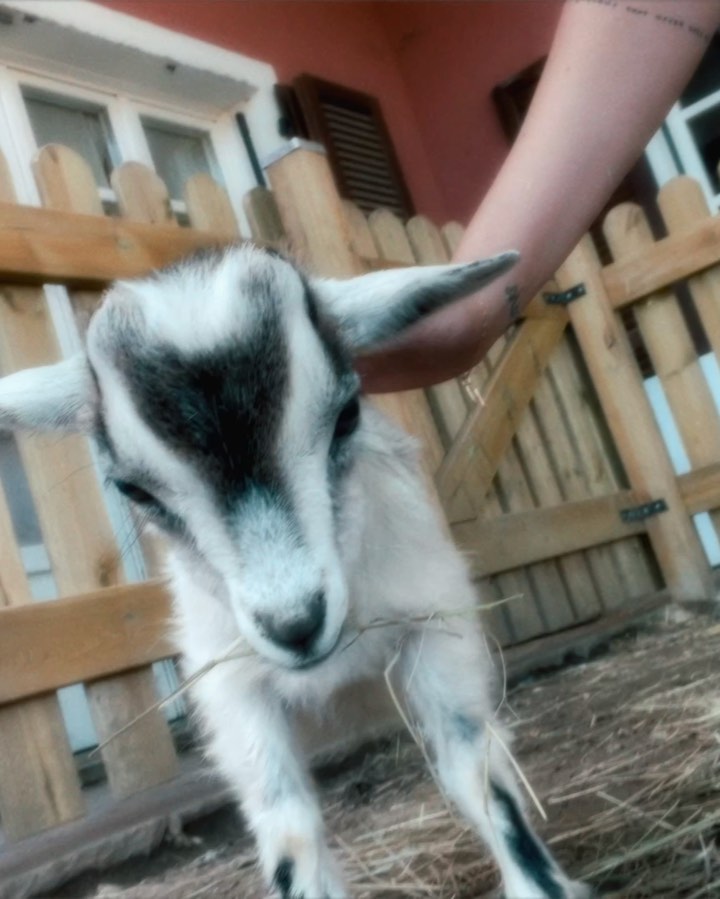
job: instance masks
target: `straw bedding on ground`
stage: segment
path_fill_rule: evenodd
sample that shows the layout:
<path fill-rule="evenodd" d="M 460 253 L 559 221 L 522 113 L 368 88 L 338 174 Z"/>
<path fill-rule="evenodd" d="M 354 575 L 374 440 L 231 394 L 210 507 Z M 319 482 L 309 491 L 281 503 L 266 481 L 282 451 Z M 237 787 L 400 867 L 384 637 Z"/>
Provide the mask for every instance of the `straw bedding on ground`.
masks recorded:
<path fill-rule="evenodd" d="M 592 883 L 602 895 L 640 899 L 663 896 L 690 899 L 720 895 L 720 624 L 706 618 L 679 624 L 660 624 L 649 632 L 617 639 L 601 657 L 524 683 L 508 693 L 503 714 L 514 732 L 513 753 L 545 807 L 549 821 L 537 825 L 569 872 Z M 321 789 L 328 829 L 336 851 L 342 856 L 355 899 L 395 899 L 400 896 L 469 899 L 498 895 L 495 870 L 476 839 L 439 794 L 419 749 L 406 734 L 373 747 L 353 767 L 324 777 Z M 254 899 L 265 896 L 256 872 L 252 844 L 231 821 L 217 828 L 210 838 L 207 821 L 193 829 L 205 839 L 192 851 L 165 850 L 171 860 L 164 870 L 133 884 L 133 865 L 102 876 L 84 896 L 111 899 Z"/>

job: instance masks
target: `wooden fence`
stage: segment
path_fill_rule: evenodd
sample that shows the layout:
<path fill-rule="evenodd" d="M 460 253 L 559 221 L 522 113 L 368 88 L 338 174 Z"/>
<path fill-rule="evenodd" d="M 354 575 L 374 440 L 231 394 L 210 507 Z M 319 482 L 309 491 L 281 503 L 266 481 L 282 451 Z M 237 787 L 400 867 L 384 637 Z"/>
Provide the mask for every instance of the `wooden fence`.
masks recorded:
<path fill-rule="evenodd" d="M 584 296 L 559 304 L 536 298 L 522 322 L 466 377 L 432 389 L 381 398 L 378 402 L 423 439 L 426 463 L 451 526 L 489 600 L 516 597 L 486 611 L 489 628 L 500 643 L 534 659 L 553 640 L 569 647 L 589 628 L 657 604 L 661 587 L 682 600 L 711 596 L 710 574 L 689 515 L 720 506 L 720 422 L 670 285 L 685 277 L 713 348 L 720 339 L 719 298 L 720 222 L 708 214 L 697 186 L 683 178 L 665 188 L 660 199 L 671 236 L 653 244 L 640 210 L 623 206 L 608 217 L 607 233 L 616 261 L 602 269 L 589 238 L 582 240 L 547 292 Z M 149 664 L 173 654 L 165 632 L 169 601 L 160 583 L 124 584 L 121 560 L 88 446 L 83 438 L 18 437 L 20 452 L 61 600 L 33 604 L 4 495 L 0 494 L 0 814 L 6 836 L 14 841 L 85 814 L 84 799 L 54 691 L 68 684 L 85 683 L 98 736 L 102 741 L 153 704 L 156 695 Z M 104 216 L 92 175 L 83 160 L 62 146 L 41 149 L 33 165 L 44 208 L 16 206 L 9 177 L 0 161 L 0 284 L 0 373 L 58 358 L 58 340 L 42 284 L 64 284 L 81 332 L 98 299 L 97 290 L 114 278 L 135 276 L 174 260 L 196 247 L 238 239 L 235 220 L 226 194 L 206 176 L 197 176 L 187 184 L 186 199 L 191 229 L 176 226 L 166 190 L 155 174 L 135 163 L 124 164 L 112 176 L 120 216 Z M 421 216 L 404 225 L 386 210 L 366 216 L 339 200 L 324 156 L 301 146 L 269 166 L 272 194 L 258 188 L 245 198 L 255 241 L 288 248 L 321 275 L 345 276 L 380 267 L 446 261 L 462 233 L 456 224 L 439 229 Z M 113 796 L 125 798 L 176 776 L 177 759 L 166 720 L 157 712 L 107 745 L 101 753 Z M 618 313 L 630 302 L 692 460 L 692 473 L 674 476 Z M 660 505 L 668 510 L 644 518 L 643 509 Z"/>

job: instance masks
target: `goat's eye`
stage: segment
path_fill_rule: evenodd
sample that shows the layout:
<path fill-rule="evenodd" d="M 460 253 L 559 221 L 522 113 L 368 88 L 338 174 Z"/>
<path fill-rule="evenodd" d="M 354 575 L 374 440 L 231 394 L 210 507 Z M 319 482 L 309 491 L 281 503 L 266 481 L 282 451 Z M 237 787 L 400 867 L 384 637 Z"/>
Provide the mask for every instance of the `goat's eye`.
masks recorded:
<path fill-rule="evenodd" d="M 138 505 L 145 506 L 154 505 L 158 507 L 159 503 L 153 495 L 144 489 L 130 482 L 116 479 L 115 484 L 118 490 L 127 498 Z"/>
<path fill-rule="evenodd" d="M 360 415 L 360 407 L 359 398 L 356 394 L 351 400 L 349 400 L 340 412 L 336 421 L 333 437 L 334 440 L 349 436 L 356 430 L 359 423 Z"/>

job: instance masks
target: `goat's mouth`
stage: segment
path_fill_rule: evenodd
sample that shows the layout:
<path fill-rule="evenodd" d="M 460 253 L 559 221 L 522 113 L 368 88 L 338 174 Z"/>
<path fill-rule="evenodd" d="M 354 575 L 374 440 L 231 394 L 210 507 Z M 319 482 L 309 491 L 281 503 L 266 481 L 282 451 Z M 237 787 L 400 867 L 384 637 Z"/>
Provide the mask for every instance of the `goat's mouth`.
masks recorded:
<path fill-rule="evenodd" d="M 296 657 L 290 665 L 290 669 L 296 671 L 306 671 L 315 668 L 319 666 L 335 654 L 343 634 L 342 627 L 333 643 L 327 650 L 307 657 Z"/>

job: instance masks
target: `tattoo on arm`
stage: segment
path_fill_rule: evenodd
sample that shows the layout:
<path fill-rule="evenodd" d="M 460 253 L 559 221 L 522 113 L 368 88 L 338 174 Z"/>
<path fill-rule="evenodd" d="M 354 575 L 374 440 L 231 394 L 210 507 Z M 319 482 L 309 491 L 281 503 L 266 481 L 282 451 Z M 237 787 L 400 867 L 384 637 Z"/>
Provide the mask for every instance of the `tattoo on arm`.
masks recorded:
<path fill-rule="evenodd" d="M 629 14 L 639 18 L 644 18 L 649 21 L 654 21 L 687 33 L 707 44 L 712 40 L 712 33 L 694 23 L 685 20 L 678 16 L 673 16 L 654 11 L 650 3 L 643 6 L 618 0 L 574 0 L 574 2 L 591 3 L 598 6 L 603 6 L 615 9 L 623 9 Z"/>
<path fill-rule="evenodd" d="M 512 323 L 518 319 L 520 312 L 520 302 L 519 287 L 513 284 L 507 286 L 505 289 L 505 296 L 508 307 L 509 316 Z"/>

